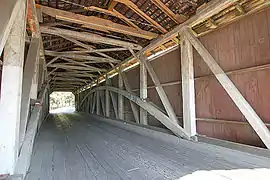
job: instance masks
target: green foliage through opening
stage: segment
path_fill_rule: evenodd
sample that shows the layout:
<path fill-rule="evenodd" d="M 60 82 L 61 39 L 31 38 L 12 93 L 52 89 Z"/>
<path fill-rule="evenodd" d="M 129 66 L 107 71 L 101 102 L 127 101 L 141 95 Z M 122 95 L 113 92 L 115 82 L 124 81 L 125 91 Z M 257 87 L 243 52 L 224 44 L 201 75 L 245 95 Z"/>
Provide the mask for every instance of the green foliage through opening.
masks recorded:
<path fill-rule="evenodd" d="M 58 108 L 67 107 L 74 107 L 75 105 L 75 98 L 73 93 L 71 92 L 54 92 L 50 94 L 50 110 L 53 110 Z"/>

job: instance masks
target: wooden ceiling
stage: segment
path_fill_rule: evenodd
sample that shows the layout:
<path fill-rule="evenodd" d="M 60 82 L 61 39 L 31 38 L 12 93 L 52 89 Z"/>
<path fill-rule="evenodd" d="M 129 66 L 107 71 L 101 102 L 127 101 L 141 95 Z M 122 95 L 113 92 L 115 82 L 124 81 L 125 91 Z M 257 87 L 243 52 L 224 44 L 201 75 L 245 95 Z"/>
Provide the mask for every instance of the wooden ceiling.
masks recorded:
<path fill-rule="evenodd" d="M 96 79 L 104 76 L 104 72 L 108 71 L 122 63 L 128 66 L 137 62 L 133 59 L 129 49 L 137 52 L 143 48 L 144 54 L 148 56 L 155 53 L 173 46 L 179 43 L 178 35 L 175 31 L 176 27 L 183 25 L 194 17 L 209 4 L 209 0 L 36 0 L 36 7 L 43 42 L 45 58 L 47 62 L 47 68 L 52 90 L 66 89 L 72 91 L 78 90 L 81 87 L 88 87 L 89 83 Z M 268 6 L 267 1 L 261 0 L 236 0 L 225 8 L 209 18 L 197 22 L 190 26 L 195 34 L 199 36 L 212 31 L 246 15 Z M 156 44 L 154 39 L 160 39 L 163 36 L 166 41 Z M 169 37 L 172 33 L 177 35 Z M 29 28 L 31 30 L 31 22 Z M 30 30 L 27 33 L 31 34 Z"/>
<path fill-rule="evenodd" d="M 132 56 L 128 48 L 132 48 L 135 52 L 148 45 L 152 40 L 165 34 L 178 25 L 185 21 L 196 12 L 196 9 L 205 1 L 193 0 L 36 0 L 36 6 L 42 37 L 46 61 L 52 87 L 56 90 L 61 87 L 61 89 L 74 90 L 81 86 L 86 85 L 99 75 L 115 66 L 126 59 Z"/>

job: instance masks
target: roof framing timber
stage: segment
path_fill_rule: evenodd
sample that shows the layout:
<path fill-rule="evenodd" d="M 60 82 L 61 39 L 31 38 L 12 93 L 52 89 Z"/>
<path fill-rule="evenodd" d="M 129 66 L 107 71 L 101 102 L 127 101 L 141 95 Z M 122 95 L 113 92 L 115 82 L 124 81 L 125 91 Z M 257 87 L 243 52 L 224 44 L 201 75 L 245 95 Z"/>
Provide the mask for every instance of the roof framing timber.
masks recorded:
<path fill-rule="evenodd" d="M 77 84 L 75 83 L 70 82 L 72 83 L 66 83 L 62 81 L 57 81 L 59 82 L 54 82 L 51 86 L 51 87 L 56 88 L 75 88 L 81 85 L 82 84 L 84 83 Z"/>
<path fill-rule="evenodd" d="M 104 49 L 97 49 L 89 50 L 73 51 L 65 51 L 65 53 L 72 53 L 76 54 L 91 53 L 106 52 L 121 51 L 126 51 L 129 49 L 123 48 L 108 48 Z"/>
<path fill-rule="evenodd" d="M 60 56 L 56 56 L 58 57 L 55 57 L 46 64 L 46 66 L 48 66 L 56 61 L 60 58 Z"/>
<path fill-rule="evenodd" d="M 124 4 L 132 10 L 142 18 L 158 29 L 159 31 L 163 33 L 167 33 L 168 31 L 154 20 L 141 10 L 137 7 L 138 6 L 131 1 L 129 0 L 115 0 L 113 1 L 118 2 Z"/>
<path fill-rule="evenodd" d="M 88 42 L 97 43 L 107 44 L 117 46 L 135 49 L 135 50 L 139 50 L 143 48 L 139 45 L 132 43 L 124 41 L 114 39 L 105 37 L 95 34 L 83 32 L 80 32 L 69 30 L 59 28 L 51 27 L 47 27 L 41 26 L 40 29 L 42 33 L 60 36 L 66 36 L 71 37 L 77 40 Z"/>
<path fill-rule="evenodd" d="M 188 27 L 192 28 L 194 25 L 198 24 L 203 21 L 209 18 L 215 14 L 232 5 L 239 0 L 213 0 L 206 4 L 208 5 L 199 11 L 193 16 L 183 23 L 174 28 L 174 29 L 163 36 L 153 41 L 147 46 L 143 48 L 140 52 L 142 54 L 143 54 L 152 50 L 158 47 L 162 44 L 171 40 L 178 36 L 179 32 L 181 32 L 185 29 L 184 28 Z"/>
<path fill-rule="evenodd" d="M 67 58 L 63 57 L 60 58 L 75 65 L 77 65 L 91 68 L 93 67 L 89 65 L 84 62 L 79 62 L 72 59 Z"/>
<path fill-rule="evenodd" d="M 73 85 L 77 86 L 76 85 L 78 86 L 84 84 L 84 83 L 76 81 L 72 82 L 58 81 L 54 81 L 50 84 L 57 85 L 59 85 L 60 86 L 61 84 L 61 87 L 65 86 L 63 87 L 72 85 L 75 86 Z"/>
<path fill-rule="evenodd" d="M 43 13 L 56 18 L 57 19 L 79 24 L 83 25 L 83 27 L 91 29 L 96 29 L 98 30 L 103 29 L 109 31 L 125 34 L 142 38 L 149 39 L 153 39 L 157 37 L 158 35 L 154 33 L 147 31 L 142 30 L 127 26 L 115 23 L 109 20 L 104 19 L 93 16 L 86 16 L 70 12 L 52 8 L 45 6 L 40 5 L 41 10 Z"/>
<path fill-rule="evenodd" d="M 84 8 L 91 11 L 95 11 L 100 12 L 105 14 L 109 14 L 110 15 L 118 18 L 122 20 L 130 26 L 135 28 L 139 30 L 141 29 L 133 23 L 127 18 L 123 15 L 114 9 L 110 10 L 108 10 L 100 8 L 93 6 L 89 6 L 91 7 Z"/>
<path fill-rule="evenodd" d="M 64 72 L 53 72 L 52 75 L 55 75 L 61 77 L 59 76 L 63 77 L 67 76 L 76 77 L 90 77 L 88 78 L 92 77 L 90 78 L 97 77 L 97 76 L 92 74 L 88 74 L 80 73 L 82 74 L 78 73 Z"/>
<path fill-rule="evenodd" d="M 73 44 L 70 42 L 61 42 L 63 43 L 51 45 L 46 47 L 47 50 L 53 50 L 51 49 L 56 50 L 60 51 L 58 50 L 60 49 L 68 47 L 71 47 L 69 46 Z"/>
<path fill-rule="evenodd" d="M 62 63 L 54 63 L 56 64 L 51 64 L 47 67 L 52 67 L 64 69 L 68 69 L 81 70 L 85 70 L 93 72 L 105 72 L 108 70 L 94 67 L 90 68 L 88 67 L 76 66 L 68 64 Z"/>
<path fill-rule="evenodd" d="M 113 0 L 111 0 L 109 4 L 108 10 L 111 11 L 112 11 L 117 4 L 117 2 Z"/>
<path fill-rule="evenodd" d="M 56 78 L 52 78 L 57 81 L 57 80 L 68 81 L 82 82 L 86 82 L 88 80 L 86 79 L 75 78 L 73 77 L 74 78 L 68 77 L 54 77 Z"/>
<path fill-rule="evenodd" d="M 82 47 L 90 51 L 93 51 L 95 48 L 89 45 L 83 43 L 75 39 L 69 37 L 63 36 L 61 37 L 65 39 L 66 39 L 76 44 L 77 45 Z M 115 62 L 120 62 L 120 60 L 117 60 L 101 52 L 96 52 L 96 54 L 100 54 L 99 55 L 104 57 L 110 59 Z M 112 62 L 109 62 L 112 67 L 114 66 L 110 63 Z"/>
<path fill-rule="evenodd" d="M 43 44 L 48 43 L 53 43 L 59 41 L 61 41 L 63 39 L 60 37 L 57 38 L 47 39 L 43 41 Z"/>
<path fill-rule="evenodd" d="M 178 24 L 183 23 L 186 19 L 187 21 L 187 17 L 183 15 L 176 14 L 169 9 L 164 3 L 159 0 L 151 0 L 154 4 L 168 16 L 175 22 Z"/>
<path fill-rule="evenodd" d="M 125 22 L 130 26 L 135 28 L 139 30 L 140 28 L 132 22 L 126 17 L 116 10 L 114 9 L 112 10 L 115 15 L 117 15 L 117 17 L 121 19 Z"/>
<path fill-rule="evenodd" d="M 111 63 L 109 62 L 114 63 L 119 63 L 120 61 L 107 58 L 91 56 L 87 55 L 83 55 L 71 53 L 63 52 L 58 52 L 45 50 L 45 55 L 60 57 L 64 57 L 69 58 L 81 60 L 88 60 L 87 63 Z"/>
<path fill-rule="evenodd" d="M 176 41 L 175 39 L 178 37 L 179 33 L 183 31 L 186 27 L 191 29 L 195 26 L 207 20 L 213 16 L 219 13 L 225 9 L 234 6 L 236 2 L 240 1 L 238 0 L 213 0 L 209 2 L 208 1 L 207 5 L 200 9 L 197 13 L 187 20 L 181 24 L 177 26 L 172 30 L 166 34 L 153 41 L 148 45 L 138 52 L 137 55 L 141 56 L 142 55 L 149 55 L 149 52 L 160 47 L 162 45 L 170 41 Z M 112 74 L 117 74 L 117 69 L 121 66 L 126 68 L 131 67 L 138 65 L 138 61 L 134 58 L 128 58 L 120 64 L 114 68 L 109 71 L 105 74 L 103 74 L 97 78 L 100 81 L 104 79 L 105 75 L 107 74 L 109 76 Z M 84 90 L 89 88 L 90 87 L 95 86 L 95 81 L 94 81 L 89 84 L 85 86 L 80 88 L 77 92 L 84 91 Z M 166 54 L 166 52 L 170 52 L 170 49 L 165 49 L 167 50 L 160 54 Z M 235 17 L 232 21 L 236 20 Z M 195 33 L 196 37 L 197 36 L 199 35 Z M 237 17 L 240 18 L 241 16 Z"/>

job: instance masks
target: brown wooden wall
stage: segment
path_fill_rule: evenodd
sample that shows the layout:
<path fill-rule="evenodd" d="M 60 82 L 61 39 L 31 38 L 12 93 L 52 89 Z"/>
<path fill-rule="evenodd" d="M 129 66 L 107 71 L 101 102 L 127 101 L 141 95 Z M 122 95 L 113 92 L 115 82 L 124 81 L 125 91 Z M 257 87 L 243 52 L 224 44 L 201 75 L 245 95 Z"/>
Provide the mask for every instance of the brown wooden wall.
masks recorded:
<path fill-rule="evenodd" d="M 270 68 L 258 70 L 254 70 L 255 67 L 270 64 L 270 8 L 261 12 L 247 17 L 224 28 L 218 30 L 200 38 L 200 39 L 217 61 L 222 68 L 227 72 L 241 69 L 250 68 L 252 69 L 241 73 L 233 73 L 229 75 L 230 79 L 234 82 L 236 86 L 266 124 L 270 122 L 270 114 L 268 110 L 270 106 L 270 95 L 268 79 L 270 78 Z M 195 86 L 196 90 L 196 116 L 203 119 L 198 121 L 198 133 L 214 137 L 250 144 L 259 145 L 261 143 L 254 131 L 250 127 L 243 116 L 215 78 L 203 78 L 196 80 Z M 201 59 L 197 53 L 195 53 L 195 76 L 198 77 L 211 74 L 208 68 Z M 214 120 L 202 121 L 209 118 L 218 120 Z"/>
<path fill-rule="evenodd" d="M 229 77 L 255 110 L 265 123 L 270 123 L 270 85 L 269 81 L 270 77 L 270 56 L 270 8 L 253 15 L 248 16 L 239 21 L 217 30 L 200 38 L 201 42 L 203 43 L 219 64 L 226 72 L 229 72 Z M 216 79 L 212 76 L 210 71 L 194 49 L 194 57 L 196 104 L 197 132 L 200 134 L 222 139 L 254 145 L 261 146 L 262 144 L 258 137 L 246 121 L 243 116 L 223 89 Z M 162 84 L 174 82 L 174 85 L 165 85 L 163 86 L 174 109 L 179 119 L 179 123 L 182 124 L 182 102 L 180 81 L 181 79 L 180 54 L 180 50 L 178 49 L 151 62 L 151 63 Z M 139 83 L 139 69 L 136 68 L 126 73 L 133 91 L 138 93 Z M 163 108 L 150 77 L 148 75 L 148 96 L 150 101 Z M 126 117 L 132 121 L 134 121 L 127 101 L 125 107 Z M 152 125 L 163 127 L 158 121 L 149 116 L 149 124 Z M 113 80 L 117 86 L 117 76 Z M 263 64 L 265 68 L 260 68 Z"/>

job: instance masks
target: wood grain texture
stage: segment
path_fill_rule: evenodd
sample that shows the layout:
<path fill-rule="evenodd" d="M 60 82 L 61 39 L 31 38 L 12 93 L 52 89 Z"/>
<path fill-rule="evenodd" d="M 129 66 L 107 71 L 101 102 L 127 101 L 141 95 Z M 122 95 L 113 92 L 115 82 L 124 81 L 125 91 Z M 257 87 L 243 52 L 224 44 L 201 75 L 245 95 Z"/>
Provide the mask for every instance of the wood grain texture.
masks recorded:
<path fill-rule="evenodd" d="M 256 14 L 247 16 L 239 21 L 200 37 L 201 41 L 225 72 L 263 65 L 270 64 L 270 10 L 269 8 Z M 208 136 L 247 144 L 261 146 L 261 142 L 249 125 L 239 125 L 235 126 L 228 121 L 239 122 L 237 121 L 247 122 L 225 91 L 214 77 L 195 79 L 195 87 L 196 117 L 204 119 L 217 119 L 211 122 L 201 121 L 197 122 L 199 133 Z M 270 115 L 269 111 L 270 103 L 269 83 L 267 83 L 270 76 L 270 69 L 262 69 L 260 70 L 230 74 L 229 77 L 265 123 L 270 123 Z M 169 86 L 164 86 L 165 91 L 177 116 L 182 118 L 182 102 L 180 82 L 181 77 L 180 58 L 180 51 L 179 49 L 158 58 L 151 63 L 161 83 L 179 82 Z M 195 78 L 201 77 L 212 73 L 194 49 L 194 64 Z M 163 108 L 155 90 L 151 87 L 154 84 L 148 76 L 148 99 L 159 107 Z M 138 81 L 139 69 L 135 68 L 126 73 L 133 90 L 138 90 Z M 163 127 L 160 123 L 150 116 L 148 122 L 152 125 Z M 218 119 L 227 120 L 229 123 L 221 123 Z M 179 123 L 182 124 L 182 120 L 179 117 Z"/>
<path fill-rule="evenodd" d="M 270 43 L 269 32 L 270 28 L 269 20 L 270 10 L 268 9 L 257 14 L 245 18 L 224 28 L 218 30 L 200 38 L 203 43 L 214 57 L 215 57 L 222 68 L 226 71 L 234 70 L 262 65 L 270 63 Z M 215 78 L 207 78 L 196 81 L 196 99 L 197 117 L 232 120 L 237 121 L 245 121 L 245 119 L 219 84 Z M 268 91 L 269 86 L 266 82 L 270 75 L 270 71 L 267 69 L 262 70 L 231 75 L 229 76 L 243 95 L 263 120 L 268 124 L 270 117 L 267 108 L 269 106 L 270 95 Z M 237 130 L 233 125 L 225 124 L 219 124 L 218 122 L 204 123 L 200 122 L 199 129 L 200 133 L 219 138 L 255 145 L 261 145 L 260 141 L 249 126 L 245 126 L 239 125 Z M 210 74 L 210 71 L 199 57 L 197 53 L 195 53 L 195 73 L 196 77 Z M 212 132 L 208 129 L 212 127 Z"/>
<path fill-rule="evenodd" d="M 141 179 L 177 179 L 199 170 L 203 170 L 207 171 L 221 169 L 227 170 L 236 169 L 243 169 L 266 168 L 270 166 L 269 159 L 204 143 L 195 143 L 179 139 L 177 143 L 173 140 L 166 141 L 155 138 L 150 135 L 140 135 L 134 131 L 125 129 L 121 126 L 110 124 L 100 120 L 98 116 L 91 116 L 83 114 L 57 114 L 44 124 L 40 133 L 37 138 L 29 172 L 25 180 L 46 180 L 51 179 L 68 180 L 81 179 L 79 180 L 94 179 L 132 179 L 136 180 Z M 142 127 L 134 127 L 143 131 Z M 164 135 L 169 138 L 175 138 Z"/>

